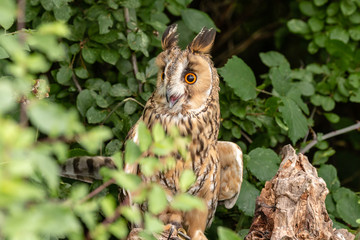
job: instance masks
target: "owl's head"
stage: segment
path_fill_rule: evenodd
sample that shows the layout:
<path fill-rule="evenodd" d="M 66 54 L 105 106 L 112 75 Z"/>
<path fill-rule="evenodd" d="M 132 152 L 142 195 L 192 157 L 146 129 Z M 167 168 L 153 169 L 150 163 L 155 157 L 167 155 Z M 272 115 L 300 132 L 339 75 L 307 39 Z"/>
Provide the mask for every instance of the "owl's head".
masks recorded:
<path fill-rule="evenodd" d="M 171 114 L 200 111 L 206 106 L 209 101 L 213 100 L 217 101 L 218 96 L 219 86 L 217 72 L 213 65 L 209 53 L 214 42 L 216 31 L 212 29 L 203 28 L 200 32 L 187 47 L 185 50 L 181 50 L 177 44 L 178 42 L 177 25 L 172 25 L 167 28 L 162 37 L 162 45 L 163 51 L 157 57 L 156 62 L 159 68 L 157 83 L 157 87 L 155 91 L 154 98 L 158 105 Z"/>

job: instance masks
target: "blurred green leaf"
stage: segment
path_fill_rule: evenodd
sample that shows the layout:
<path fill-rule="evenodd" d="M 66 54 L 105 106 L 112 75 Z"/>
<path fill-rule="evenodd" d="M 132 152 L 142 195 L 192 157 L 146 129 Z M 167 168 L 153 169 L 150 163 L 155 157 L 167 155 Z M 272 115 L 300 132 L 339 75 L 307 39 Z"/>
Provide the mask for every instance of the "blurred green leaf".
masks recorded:
<path fill-rule="evenodd" d="M 162 212 L 167 206 L 167 199 L 165 193 L 165 191 L 158 185 L 153 184 L 151 189 L 149 193 L 149 198 L 148 202 L 149 206 L 149 211 L 154 214 L 158 214 Z"/>
<path fill-rule="evenodd" d="M 199 210 L 201 210 L 205 208 L 205 206 L 202 200 L 191 195 L 184 193 L 183 193 L 175 196 L 170 204 L 172 208 L 182 211 L 189 211 L 195 208 Z"/>
<path fill-rule="evenodd" d="M 103 126 L 99 126 L 93 128 L 85 134 L 81 135 L 79 139 L 79 143 L 87 149 L 90 153 L 94 153 L 101 147 L 103 142 L 110 139 L 112 137 L 112 133 L 110 129 L 107 127 Z"/>
<path fill-rule="evenodd" d="M 180 189 L 183 192 L 187 191 L 194 182 L 195 184 L 196 178 L 196 177 L 193 171 L 191 170 L 185 169 L 181 174 L 179 183 Z"/>
<path fill-rule="evenodd" d="M 271 67 L 278 67 L 282 65 L 286 65 L 290 66 L 290 65 L 286 58 L 281 53 L 274 51 L 270 51 L 265 53 L 261 52 L 259 55 L 261 60 L 266 66 Z"/>
<path fill-rule="evenodd" d="M 12 0 L 3 0 L 1 1 L 0 2 L 0 25 L 6 30 L 10 28 L 13 24 L 15 20 L 16 12 L 16 6 L 14 1 Z"/>
<path fill-rule="evenodd" d="M 219 227 L 218 226 L 217 231 L 219 238 L 219 240 L 230 240 L 228 239 L 235 240 L 241 240 L 241 238 L 236 233 L 229 229 L 224 227 Z"/>
<path fill-rule="evenodd" d="M 4 113 L 12 109 L 16 104 L 16 99 L 15 99 L 13 86 L 10 81 L 7 80 L 6 77 L 0 77 L 0 103 L 1 101 L 0 108 L 0 114 L 3 113 Z"/>
<path fill-rule="evenodd" d="M 291 20 L 287 22 L 287 26 L 291 32 L 298 34 L 308 34 L 310 30 L 307 24 L 303 21 L 299 19 L 291 19 Z"/>
<path fill-rule="evenodd" d="M 137 159 L 141 156 L 141 151 L 138 145 L 132 141 L 130 140 L 129 139 L 126 143 L 125 154 L 125 162 L 129 164 L 135 163 Z"/>
<path fill-rule="evenodd" d="M 138 132 L 139 143 L 140 151 L 142 152 L 147 151 L 152 143 L 152 140 L 150 131 L 147 127 L 143 121 L 139 122 L 137 130 Z"/>

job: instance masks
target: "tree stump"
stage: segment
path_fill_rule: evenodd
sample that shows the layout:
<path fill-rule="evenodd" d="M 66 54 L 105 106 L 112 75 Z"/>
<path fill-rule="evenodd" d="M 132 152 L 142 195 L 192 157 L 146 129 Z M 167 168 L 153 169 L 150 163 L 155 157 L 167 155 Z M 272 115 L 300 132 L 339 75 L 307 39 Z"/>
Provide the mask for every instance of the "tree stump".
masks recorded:
<path fill-rule="evenodd" d="M 256 208 L 254 218 L 249 233 L 245 239 L 248 240 L 263 240 L 267 239 L 276 240 L 290 239 L 313 240 L 352 240 L 356 237 L 344 229 L 337 230 L 333 228 L 333 224 L 326 210 L 325 203 L 326 196 L 329 192 L 323 179 L 318 177 L 316 169 L 310 164 L 306 156 L 301 154 L 297 155 L 295 151 L 289 144 L 282 148 L 282 160 L 279 170 L 273 179 L 266 182 L 265 186 L 260 195 L 256 201 Z"/>

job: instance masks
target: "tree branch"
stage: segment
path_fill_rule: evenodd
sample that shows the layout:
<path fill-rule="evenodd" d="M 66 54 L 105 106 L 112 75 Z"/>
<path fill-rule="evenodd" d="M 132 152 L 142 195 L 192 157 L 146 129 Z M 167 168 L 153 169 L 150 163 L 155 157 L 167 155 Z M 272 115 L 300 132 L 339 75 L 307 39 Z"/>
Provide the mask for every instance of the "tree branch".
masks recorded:
<path fill-rule="evenodd" d="M 80 200 L 80 204 L 85 202 L 92 198 L 98 194 L 103 190 L 112 184 L 116 183 L 115 182 L 115 179 L 112 178 L 95 189 L 90 193 L 82 199 Z"/>
<path fill-rule="evenodd" d="M 357 121 L 357 123 L 342 129 L 333 131 L 322 136 L 321 140 L 325 140 L 335 136 L 343 134 L 357 129 L 360 129 L 360 121 Z M 304 154 L 305 153 L 310 150 L 313 146 L 317 144 L 319 141 L 318 139 L 314 139 L 306 146 L 302 149 L 301 148 L 300 153 Z"/>
<path fill-rule="evenodd" d="M 133 69 L 133 74 L 134 72 L 135 79 L 137 79 L 138 67 L 136 56 L 135 52 L 132 52 L 131 59 L 131 61 Z M 124 8 L 124 16 L 126 24 L 128 24 L 130 22 L 129 9 L 125 7 Z M 142 93 L 142 85 L 143 85 L 141 81 L 140 80 L 136 80 L 138 81 L 139 89 L 139 93 Z M 129 33 L 132 31 L 129 29 L 127 29 L 127 33 Z"/>

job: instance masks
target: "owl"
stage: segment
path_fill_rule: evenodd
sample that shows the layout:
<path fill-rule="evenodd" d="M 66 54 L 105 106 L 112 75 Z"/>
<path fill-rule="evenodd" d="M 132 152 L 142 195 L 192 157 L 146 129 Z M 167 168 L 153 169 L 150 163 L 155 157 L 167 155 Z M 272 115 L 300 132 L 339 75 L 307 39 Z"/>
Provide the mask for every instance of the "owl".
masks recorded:
<path fill-rule="evenodd" d="M 219 77 L 209 54 L 215 39 L 215 30 L 203 28 L 200 32 L 184 50 L 178 47 L 177 25 L 171 25 L 164 32 L 161 43 L 163 51 L 155 58 L 158 69 L 156 88 L 144 107 L 143 113 L 139 120 L 128 133 L 127 139 L 139 143 L 138 125 L 141 120 L 150 129 L 157 123 L 161 124 L 166 132 L 176 126 L 182 136 L 189 136 L 190 140 L 187 157 L 183 157 L 179 154 L 175 154 L 175 167 L 164 171 L 160 171 L 150 177 L 142 175 L 137 164 L 124 164 L 125 173 L 138 174 L 144 181 L 156 182 L 162 186 L 165 191 L 169 202 L 180 191 L 179 178 L 182 172 L 188 169 L 192 169 L 196 177 L 196 181 L 186 192 L 201 199 L 206 206 L 205 210 L 195 209 L 187 212 L 183 212 L 169 208 L 157 216 L 164 223 L 166 228 L 170 226 L 176 230 L 185 229 L 187 235 L 194 240 L 206 240 L 204 230 L 211 224 L 218 204 L 224 204 L 227 209 L 233 207 L 239 194 L 242 181 L 242 173 L 243 169 L 241 149 L 234 143 L 222 141 L 218 141 L 220 122 L 219 89 Z M 115 168 L 111 158 L 101 157 L 80 157 L 69 160 L 62 170 L 62 175 L 87 181 L 101 177 L 94 171 L 102 166 Z M 131 203 L 131 194 L 129 198 Z"/>

